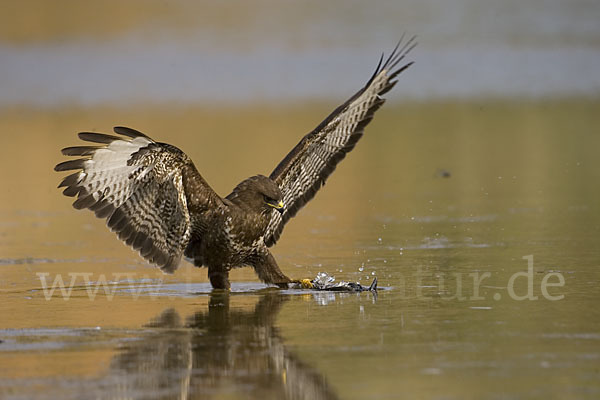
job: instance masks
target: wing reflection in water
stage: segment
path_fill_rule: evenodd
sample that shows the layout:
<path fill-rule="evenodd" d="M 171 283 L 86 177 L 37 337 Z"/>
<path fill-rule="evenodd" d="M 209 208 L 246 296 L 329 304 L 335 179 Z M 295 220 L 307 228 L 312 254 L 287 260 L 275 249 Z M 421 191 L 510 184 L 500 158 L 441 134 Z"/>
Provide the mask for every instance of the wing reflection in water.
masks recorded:
<path fill-rule="evenodd" d="M 175 310 L 167 309 L 146 326 L 152 330 L 150 335 L 127 345 L 111 364 L 111 374 L 117 381 L 113 389 L 116 397 L 120 398 L 197 399 L 236 395 L 246 398 L 308 399 L 334 399 L 338 398 L 326 381 L 316 370 L 306 365 L 286 349 L 283 341 L 274 325 L 277 314 L 289 297 L 278 293 L 267 293 L 260 298 L 253 311 L 245 311 L 228 307 L 232 295 L 227 293 L 211 294 L 208 310 L 195 313 L 184 321 Z"/>

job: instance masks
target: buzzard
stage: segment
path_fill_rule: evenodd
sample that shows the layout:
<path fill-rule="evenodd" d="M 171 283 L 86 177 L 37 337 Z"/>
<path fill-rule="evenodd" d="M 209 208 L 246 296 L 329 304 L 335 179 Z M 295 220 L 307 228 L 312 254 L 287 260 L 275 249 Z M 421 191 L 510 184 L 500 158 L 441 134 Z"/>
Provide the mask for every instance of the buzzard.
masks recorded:
<path fill-rule="evenodd" d="M 55 171 L 78 171 L 65 177 L 59 185 L 66 196 L 75 197 L 74 209 L 91 209 L 97 217 L 106 219 L 108 227 L 144 258 L 169 273 L 176 270 L 183 255 L 196 265 L 208 267 L 208 276 L 214 288 L 227 289 L 231 286 L 228 277 L 231 268 L 251 266 L 263 282 L 283 287 L 295 282 L 310 288 L 310 280 L 293 281 L 280 270 L 268 248 L 277 242 L 285 225 L 316 193 L 346 154 L 353 149 L 375 112 L 384 102 L 382 96 L 394 86 L 398 75 L 413 63 L 400 63 L 416 44 L 414 37 L 401 45 L 402 39 L 386 60 L 381 57 L 375 71 L 365 86 L 332 113 L 290 151 L 269 176 L 257 175 L 240 182 L 227 197 L 220 197 L 202 177 L 189 157 L 175 146 L 155 141 L 143 133 L 127 127 L 114 127 L 115 135 L 87 132 L 78 133 L 81 140 L 97 144 L 63 148 L 62 155 L 79 157 L 57 164 Z"/>

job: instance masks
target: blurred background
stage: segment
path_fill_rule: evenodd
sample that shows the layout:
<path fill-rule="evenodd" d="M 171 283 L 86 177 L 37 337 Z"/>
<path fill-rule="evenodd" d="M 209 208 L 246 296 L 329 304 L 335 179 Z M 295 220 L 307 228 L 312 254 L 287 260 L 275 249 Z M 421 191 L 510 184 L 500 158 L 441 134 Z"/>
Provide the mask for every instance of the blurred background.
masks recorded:
<path fill-rule="evenodd" d="M 145 0 L 92 2 L 27 0 L 3 2 L 3 12 L 0 18 L 0 105 L 20 104 L 44 106 L 148 103 L 253 103 L 257 101 L 299 101 L 309 99 L 339 100 L 353 91 L 369 74 L 381 52 L 391 50 L 402 34 L 418 36 L 419 46 L 413 57 L 418 63 L 391 98 L 409 100 L 433 100 L 442 98 L 580 96 L 596 96 L 600 88 L 600 3 L 592 0 L 421 0 L 327 1 L 259 0 L 251 2 L 236 0 L 226 2 Z"/>

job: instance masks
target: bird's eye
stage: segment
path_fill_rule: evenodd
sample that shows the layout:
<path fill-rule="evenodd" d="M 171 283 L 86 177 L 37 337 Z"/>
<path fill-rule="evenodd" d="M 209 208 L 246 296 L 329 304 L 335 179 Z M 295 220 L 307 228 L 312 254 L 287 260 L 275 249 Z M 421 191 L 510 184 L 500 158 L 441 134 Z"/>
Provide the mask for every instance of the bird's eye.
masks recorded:
<path fill-rule="evenodd" d="M 275 204 L 276 202 L 276 201 L 268 196 L 264 195 L 263 194 L 264 201 L 267 203 Z"/>

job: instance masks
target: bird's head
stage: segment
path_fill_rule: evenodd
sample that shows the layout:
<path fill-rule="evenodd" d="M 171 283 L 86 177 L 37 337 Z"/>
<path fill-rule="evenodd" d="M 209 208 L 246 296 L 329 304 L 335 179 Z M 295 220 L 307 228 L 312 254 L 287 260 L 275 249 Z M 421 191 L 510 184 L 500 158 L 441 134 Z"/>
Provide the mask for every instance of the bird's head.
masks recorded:
<path fill-rule="evenodd" d="M 256 175 L 245 180 L 239 184 L 227 198 L 236 204 L 243 208 L 248 208 L 253 211 L 269 215 L 274 209 L 280 213 L 284 212 L 283 194 L 277 184 L 271 179 L 262 175 Z"/>

